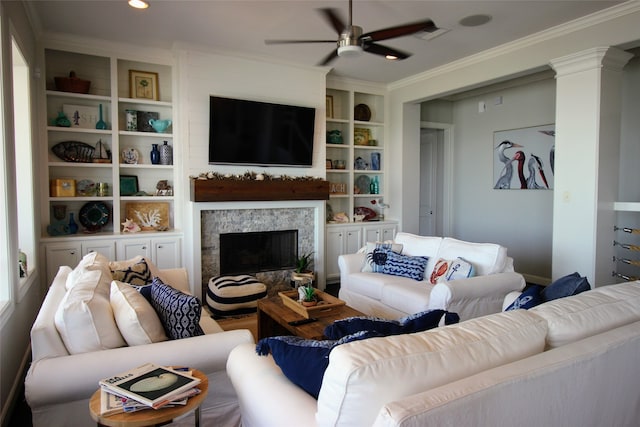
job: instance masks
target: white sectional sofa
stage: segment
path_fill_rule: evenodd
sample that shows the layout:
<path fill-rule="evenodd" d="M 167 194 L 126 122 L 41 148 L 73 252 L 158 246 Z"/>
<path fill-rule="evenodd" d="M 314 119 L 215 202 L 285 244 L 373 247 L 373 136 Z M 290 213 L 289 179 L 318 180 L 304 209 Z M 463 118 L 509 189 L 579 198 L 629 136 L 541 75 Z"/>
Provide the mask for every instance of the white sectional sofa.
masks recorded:
<path fill-rule="evenodd" d="M 232 427 L 239 425 L 239 414 L 237 398 L 225 370 L 226 361 L 231 350 L 236 346 L 243 343 L 253 346 L 254 340 L 249 330 L 223 331 L 216 322 L 203 312 L 199 323 L 206 335 L 154 343 L 70 354 L 55 324 L 56 313 L 67 291 L 67 280 L 72 272 L 71 267 L 63 266 L 59 270 L 48 291 L 31 331 L 32 362 L 25 380 L 25 395 L 32 412 L 33 426 L 41 427 L 96 426 L 89 413 L 89 399 L 98 387 L 98 381 L 103 378 L 149 362 L 165 365 L 186 366 L 198 369 L 206 374 L 210 384 L 208 397 L 201 406 L 203 424 Z M 190 292 L 186 269 L 156 270 L 155 272 L 164 282 L 186 293 Z M 174 424 L 193 425 L 193 415 Z M 84 331 L 74 331 L 80 335 Z"/>
<path fill-rule="evenodd" d="M 402 245 L 402 255 L 428 257 L 424 277 L 421 281 L 395 275 L 362 271 L 367 255 L 364 251 L 339 256 L 340 284 L 339 297 L 352 307 L 369 315 L 393 319 L 430 309 L 443 309 L 457 313 L 463 320 L 501 311 L 505 296 L 511 292 L 523 290 L 525 283 L 523 276 L 514 272 L 513 259 L 507 256 L 507 248 L 494 243 L 473 243 L 450 238 L 420 236 L 399 231 L 393 242 Z M 453 260 L 460 257 L 472 264 L 475 270 L 475 277 L 466 278 L 432 284 L 429 279 L 439 259 Z"/>
<path fill-rule="evenodd" d="M 317 401 L 286 378 L 271 356 L 258 356 L 252 344 L 242 344 L 231 352 L 226 369 L 238 394 L 243 427 L 294 426 L 376 426 L 380 427 L 467 426 L 499 426 L 515 424 L 522 427 L 556 426 L 636 426 L 640 417 L 640 364 L 636 361 L 640 350 L 640 281 L 601 287 L 569 297 L 548 302 L 528 311 L 517 310 L 493 314 L 414 334 L 374 338 L 343 344 L 332 350 Z"/>

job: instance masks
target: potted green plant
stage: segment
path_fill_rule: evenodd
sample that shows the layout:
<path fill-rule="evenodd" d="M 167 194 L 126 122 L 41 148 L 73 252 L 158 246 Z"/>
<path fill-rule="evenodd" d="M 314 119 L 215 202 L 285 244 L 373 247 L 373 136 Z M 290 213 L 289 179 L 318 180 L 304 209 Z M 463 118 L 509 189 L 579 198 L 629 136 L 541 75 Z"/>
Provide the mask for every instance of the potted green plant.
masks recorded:
<path fill-rule="evenodd" d="M 301 301 L 302 305 L 307 307 L 311 306 L 315 306 L 317 303 L 317 298 L 315 292 L 315 288 L 310 284 L 299 287 L 299 294 Z"/>
<path fill-rule="evenodd" d="M 310 285 L 314 282 L 315 275 L 311 268 L 313 252 L 303 254 L 296 259 L 294 272 L 292 273 L 291 280 L 295 283 L 296 287 L 301 286 Z"/>

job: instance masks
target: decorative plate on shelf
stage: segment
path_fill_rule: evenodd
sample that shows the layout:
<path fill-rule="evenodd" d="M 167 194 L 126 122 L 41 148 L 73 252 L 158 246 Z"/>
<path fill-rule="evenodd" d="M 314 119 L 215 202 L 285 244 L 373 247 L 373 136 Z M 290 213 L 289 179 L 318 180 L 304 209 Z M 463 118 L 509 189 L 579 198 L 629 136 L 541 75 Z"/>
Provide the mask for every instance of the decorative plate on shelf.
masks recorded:
<path fill-rule="evenodd" d="M 107 224 L 110 218 L 110 212 L 108 206 L 102 202 L 89 202 L 82 206 L 79 212 L 79 222 L 86 228 L 87 232 L 98 232 L 103 226 Z"/>
<path fill-rule="evenodd" d="M 127 164 L 138 164 L 139 159 L 139 155 L 138 151 L 134 148 L 126 148 L 121 152 L 123 162 Z"/>
<path fill-rule="evenodd" d="M 374 210 L 367 207 L 355 207 L 354 210 L 354 214 L 357 215 L 362 215 L 364 216 L 363 221 L 369 221 L 376 218 L 377 214 Z"/>
<path fill-rule="evenodd" d="M 370 184 L 371 180 L 370 180 L 369 176 L 363 175 L 358 176 L 355 181 L 355 186 L 358 194 L 370 194 Z"/>
<path fill-rule="evenodd" d="M 369 107 L 365 104 L 359 104 L 355 106 L 354 111 L 354 119 L 360 121 L 369 121 L 371 118 L 371 111 Z"/>
<path fill-rule="evenodd" d="M 77 182 L 76 189 L 78 196 L 85 196 L 83 197 L 91 196 L 95 196 L 96 192 L 96 185 L 94 181 L 88 179 L 84 179 Z"/>

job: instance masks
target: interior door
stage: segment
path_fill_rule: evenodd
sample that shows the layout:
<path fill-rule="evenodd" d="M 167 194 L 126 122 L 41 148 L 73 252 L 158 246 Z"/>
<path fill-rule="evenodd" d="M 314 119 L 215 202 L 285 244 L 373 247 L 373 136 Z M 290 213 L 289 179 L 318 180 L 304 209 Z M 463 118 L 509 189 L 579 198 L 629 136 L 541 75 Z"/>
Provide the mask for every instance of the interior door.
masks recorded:
<path fill-rule="evenodd" d="M 444 165 L 444 131 L 441 129 L 427 128 L 421 128 L 420 155 L 420 194 L 419 217 L 419 234 L 426 236 L 441 236 L 443 232 L 441 214 L 442 210 L 441 203 L 443 190 L 442 173 Z"/>

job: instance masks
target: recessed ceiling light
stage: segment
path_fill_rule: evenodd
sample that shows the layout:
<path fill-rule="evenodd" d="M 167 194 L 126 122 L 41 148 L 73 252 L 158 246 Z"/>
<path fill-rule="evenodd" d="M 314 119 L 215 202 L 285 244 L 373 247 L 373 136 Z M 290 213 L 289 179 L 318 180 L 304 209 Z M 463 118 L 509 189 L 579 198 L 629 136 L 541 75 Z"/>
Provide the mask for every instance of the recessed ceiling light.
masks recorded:
<path fill-rule="evenodd" d="M 470 15 L 461 19 L 459 22 L 460 25 L 468 27 L 473 27 L 483 25 L 491 21 L 492 19 L 491 15 L 479 14 L 474 15 Z"/>
<path fill-rule="evenodd" d="M 132 7 L 138 9 L 145 9 L 149 7 L 149 5 L 146 1 L 142 0 L 128 0 L 128 4 Z"/>

